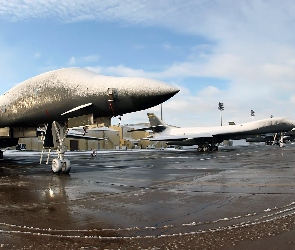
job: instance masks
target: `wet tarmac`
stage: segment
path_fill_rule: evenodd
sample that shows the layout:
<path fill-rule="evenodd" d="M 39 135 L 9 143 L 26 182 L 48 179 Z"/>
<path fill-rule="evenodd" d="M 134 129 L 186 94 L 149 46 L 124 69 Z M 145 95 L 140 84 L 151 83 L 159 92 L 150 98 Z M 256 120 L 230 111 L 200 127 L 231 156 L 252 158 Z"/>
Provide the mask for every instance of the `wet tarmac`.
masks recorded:
<path fill-rule="evenodd" d="M 49 165 L 39 165 L 40 152 L 22 152 L 9 150 L 4 153 L 5 160 L 0 162 L 0 248 L 7 249 L 184 249 L 295 249 L 294 229 L 295 221 L 295 145 L 288 145 L 282 149 L 276 146 L 246 146 L 222 148 L 216 153 L 198 153 L 194 151 L 126 151 L 98 152 L 97 157 L 91 157 L 91 152 L 67 152 L 66 156 L 72 161 L 72 172 L 68 175 L 53 175 Z"/>

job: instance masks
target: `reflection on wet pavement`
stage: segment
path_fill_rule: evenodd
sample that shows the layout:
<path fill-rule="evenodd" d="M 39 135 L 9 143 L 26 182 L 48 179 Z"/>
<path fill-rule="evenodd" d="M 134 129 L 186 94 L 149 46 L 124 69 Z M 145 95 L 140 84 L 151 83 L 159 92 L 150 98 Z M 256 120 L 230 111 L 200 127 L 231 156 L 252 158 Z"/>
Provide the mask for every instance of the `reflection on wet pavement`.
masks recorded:
<path fill-rule="evenodd" d="M 39 153 L 9 151 L 4 154 L 5 160 L 0 163 L 0 209 L 0 235 L 1 247 L 9 249 L 22 247 L 24 249 L 36 248 L 53 249 L 64 247 L 75 249 L 87 248 L 108 249 L 160 249 L 164 246 L 170 249 L 182 248 L 201 249 L 241 248 L 249 240 L 266 239 L 265 246 L 270 242 L 269 238 L 287 235 L 282 233 L 292 232 L 295 220 L 294 175 L 295 149 L 291 144 L 284 148 L 272 146 L 255 146 L 224 148 L 217 152 L 208 154 L 191 151 L 129 151 L 99 152 L 96 157 L 91 157 L 89 152 L 68 152 L 67 156 L 72 162 L 72 173 L 68 175 L 53 175 L 48 165 L 38 165 Z"/>

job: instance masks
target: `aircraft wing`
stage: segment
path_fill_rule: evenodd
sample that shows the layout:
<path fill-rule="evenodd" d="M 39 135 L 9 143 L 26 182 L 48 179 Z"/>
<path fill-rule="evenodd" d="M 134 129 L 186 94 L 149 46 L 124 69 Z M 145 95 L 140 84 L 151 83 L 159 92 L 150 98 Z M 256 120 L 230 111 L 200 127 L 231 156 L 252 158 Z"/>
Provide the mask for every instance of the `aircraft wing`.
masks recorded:
<path fill-rule="evenodd" d="M 86 136 L 82 134 L 69 134 L 65 137 L 69 138 L 78 139 L 93 140 L 104 140 L 104 138 L 93 137 L 91 136 Z"/>
<path fill-rule="evenodd" d="M 78 127 L 74 127 L 70 128 L 70 131 L 72 131 L 80 133 L 87 133 L 89 131 L 116 131 L 116 130 L 108 128 L 109 127 L 100 127 L 90 128 L 87 126 L 80 126 Z"/>
<path fill-rule="evenodd" d="M 69 129 L 69 130 L 66 136 L 68 138 L 80 139 L 93 140 L 104 140 L 104 138 L 100 138 L 92 136 L 85 135 L 85 133 L 83 129 L 81 127 L 81 130 Z"/>
<path fill-rule="evenodd" d="M 66 137 L 69 138 L 79 139 L 94 140 L 103 140 L 106 138 L 100 137 L 100 138 L 98 137 L 86 135 L 88 132 L 95 131 L 116 131 L 116 130 L 108 128 L 109 127 L 104 127 L 88 128 L 88 126 L 80 126 L 78 127 L 74 127 L 70 128 L 68 133 Z"/>
<path fill-rule="evenodd" d="M 210 133 L 196 133 L 196 134 L 178 135 L 162 135 L 151 138 L 148 139 L 151 141 L 183 141 L 192 139 L 203 138 L 211 138 L 214 136 Z"/>
<path fill-rule="evenodd" d="M 153 130 L 150 128 L 152 127 L 143 127 L 139 128 L 133 128 L 127 131 L 128 132 L 144 131 L 146 131 Z"/>
<path fill-rule="evenodd" d="M 136 126 L 130 127 L 131 129 L 126 132 L 146 131 L 148 132 L 151 131 L 159 132 L 157 131 L 162 131 L 163 129 L 163 125 L 159 125 L 155 126 L 148 126 L 150 127 L 143 126 L 145 127 L 140 126 Z"/>

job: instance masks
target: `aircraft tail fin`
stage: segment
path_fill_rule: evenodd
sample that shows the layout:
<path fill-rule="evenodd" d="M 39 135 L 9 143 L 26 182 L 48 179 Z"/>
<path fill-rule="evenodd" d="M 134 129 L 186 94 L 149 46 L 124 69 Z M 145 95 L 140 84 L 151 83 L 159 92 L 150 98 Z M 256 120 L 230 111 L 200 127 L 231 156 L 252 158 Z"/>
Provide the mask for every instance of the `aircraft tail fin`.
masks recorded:
<path fill-rule="evenodd" d="M 165 130 L 165 129 L 169 127 L 169 125 L 168 125 L 153 113 L 147 113 L 149 119 L 150 125 L 153 131 L 156 132 L 161 132 Z"/>

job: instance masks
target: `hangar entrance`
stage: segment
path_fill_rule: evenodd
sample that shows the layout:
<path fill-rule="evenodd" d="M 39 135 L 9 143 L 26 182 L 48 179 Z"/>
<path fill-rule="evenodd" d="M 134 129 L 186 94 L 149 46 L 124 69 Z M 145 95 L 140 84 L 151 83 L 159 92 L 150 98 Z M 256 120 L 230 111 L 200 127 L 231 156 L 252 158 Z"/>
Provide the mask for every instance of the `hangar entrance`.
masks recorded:
<path fill-rule="evenodd" d="M 77 140 L 70 140 L 70 151 L 78 151 L 79 147 L 79 141 Z"/>

